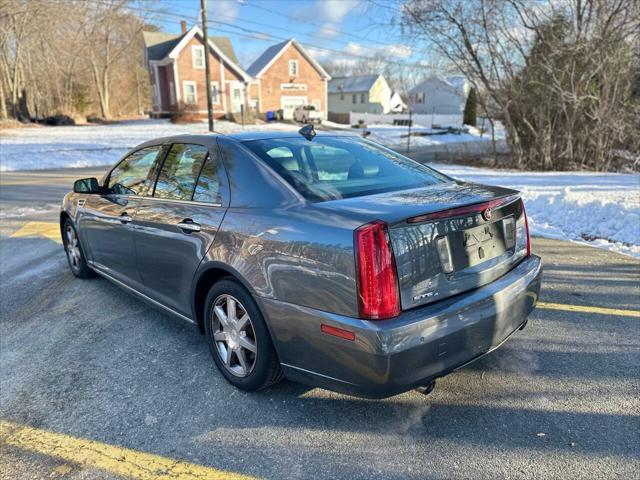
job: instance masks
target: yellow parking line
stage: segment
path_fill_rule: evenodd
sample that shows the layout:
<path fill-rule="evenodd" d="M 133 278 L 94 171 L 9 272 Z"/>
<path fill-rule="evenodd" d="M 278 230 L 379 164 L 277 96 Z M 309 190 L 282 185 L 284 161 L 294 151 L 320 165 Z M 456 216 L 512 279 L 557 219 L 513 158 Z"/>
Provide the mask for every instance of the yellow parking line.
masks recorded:
<path fill-rule="evenodd" d="M 558 310 L 570 312 L 589 313 L 608 315 L 624 316 L 640 318 L 640 311 L 634 310 L 619 309 L 576 305 L 575 305 L 541 302 L 537 302 L 537 308 L 553 310 Z"/>
<path fill-rule="evenodd" d="M 59 224 L 55 222 L 49 222 L 33 221 L 26 223 L 19 229 L 10 235 L 12 237 L 26 237 L 41 236 L 62 244 Z"/>
<path fill-rule="evenodd" d="M 0 420 L 0 443 L 45 455 L 60 458 L 70 462 L 104 470 L 114 474 L 144 480 L 204 480 L 248 480 L 256 478 L 225 471 L 151 454 L 66 435 Z"/>

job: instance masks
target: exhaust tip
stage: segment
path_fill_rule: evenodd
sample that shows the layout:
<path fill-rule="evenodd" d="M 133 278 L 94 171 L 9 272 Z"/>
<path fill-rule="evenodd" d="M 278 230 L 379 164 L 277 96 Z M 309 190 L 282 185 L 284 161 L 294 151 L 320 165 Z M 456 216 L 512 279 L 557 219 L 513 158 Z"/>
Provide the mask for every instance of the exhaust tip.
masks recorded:
<path fill-rule="evenodd" d="M 423 386 L 417 387 L 415 390 L 420 393 L 424 395 L 427 395 L 431 393 L 434 389 L 436 384 L 436 380 L 433 380 L 427 384 Z"/>

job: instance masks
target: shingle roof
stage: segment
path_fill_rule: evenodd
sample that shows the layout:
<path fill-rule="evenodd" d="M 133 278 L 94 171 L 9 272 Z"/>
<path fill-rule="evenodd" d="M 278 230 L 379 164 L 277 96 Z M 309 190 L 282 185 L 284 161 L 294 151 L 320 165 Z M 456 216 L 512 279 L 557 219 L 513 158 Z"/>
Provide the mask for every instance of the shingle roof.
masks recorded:
<path fill-rule="evenodd" d="M 289 39 L 268 48 L 248 67 L 247 72 L 250 76 L 256 77 L 269 63 L 286 45 L 289 41 Z"/>
<path fill-rule="evenodd" d="M 379 77 L 378 73 L 372 75 L 368 75 L 344 77 L 335 77 L 329 81 L 328 88 L 328 93 L 345 93 L 364 92 L 368 92 Z"/>
<path fill-rule="evenodd" d="M 155 60 L 159 61 L 163 59 L 167 56 L 186 34 L 176 35 L 160 32 L 152 32 L 144 31 L 143 36 L 144 42 L 147 49 L 147 55 L 149 60 Z M 237 64 L 238 61 L 231 42 L 228 37 L 220 36 L 213 36 L 208 38 L 221 50 L 224 55 Z"/>

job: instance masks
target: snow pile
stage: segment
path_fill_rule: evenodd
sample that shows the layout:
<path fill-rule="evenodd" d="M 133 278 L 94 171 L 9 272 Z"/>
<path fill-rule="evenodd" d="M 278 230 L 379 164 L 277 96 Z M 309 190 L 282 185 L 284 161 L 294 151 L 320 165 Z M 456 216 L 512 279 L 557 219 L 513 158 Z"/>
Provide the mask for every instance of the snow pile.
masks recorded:
<path fill-rule="evenodd" d="M 489 170 L 471 167 L 439 164 L 432 167 L 461 180 L 502 186 L 517 189 L 523 193 L 532 234 L 565 240 L 571 240 L 630 255 L 640 258 L 640 175 L 626 174 L 576 173 L 562 172 L 541 172 L 527 173 Z"/>

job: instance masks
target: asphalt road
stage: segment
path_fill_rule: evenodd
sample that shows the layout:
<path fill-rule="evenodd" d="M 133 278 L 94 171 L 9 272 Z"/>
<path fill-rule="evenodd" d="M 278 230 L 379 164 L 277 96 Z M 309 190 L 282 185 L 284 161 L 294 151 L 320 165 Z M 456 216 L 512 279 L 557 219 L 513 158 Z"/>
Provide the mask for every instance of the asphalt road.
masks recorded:
<path fill-rule="evenodd" d="M 414 391 L 381 401 L 363 400 L 286 382 L 261 393 L 243 393 L 228 385 L 215 369 L 205 342 L 195 329 L 152 308 L 103 279 L 77 280 L 69 271 L 61 245 L 45 235 L 21 233 L 25 226 L 57 221 L 56 206 L 75 178 L 95 174 L 89 170 L 50 172 L 4 173 L 0 182 L 0 308 L 0 419 L 13 423 L 227 471 L 265 478 L 405 479 L 448 478 L 637 478 L 640 470 L 640 319 L 628 313 L 536 309 L 527 327 L 491 355 L 439 381 L 435 391 L 426 397 Z M 542 300 L 550 303 L 640 311 L 640 262 L 628 257 L 566 242 L 534 238 L 534 251 L 544 258 L 545 269 Z M 0 477 L 13 479 L 52 478 L 121 478 L 115 473 L 6 443 L 0 428 Z"/>

